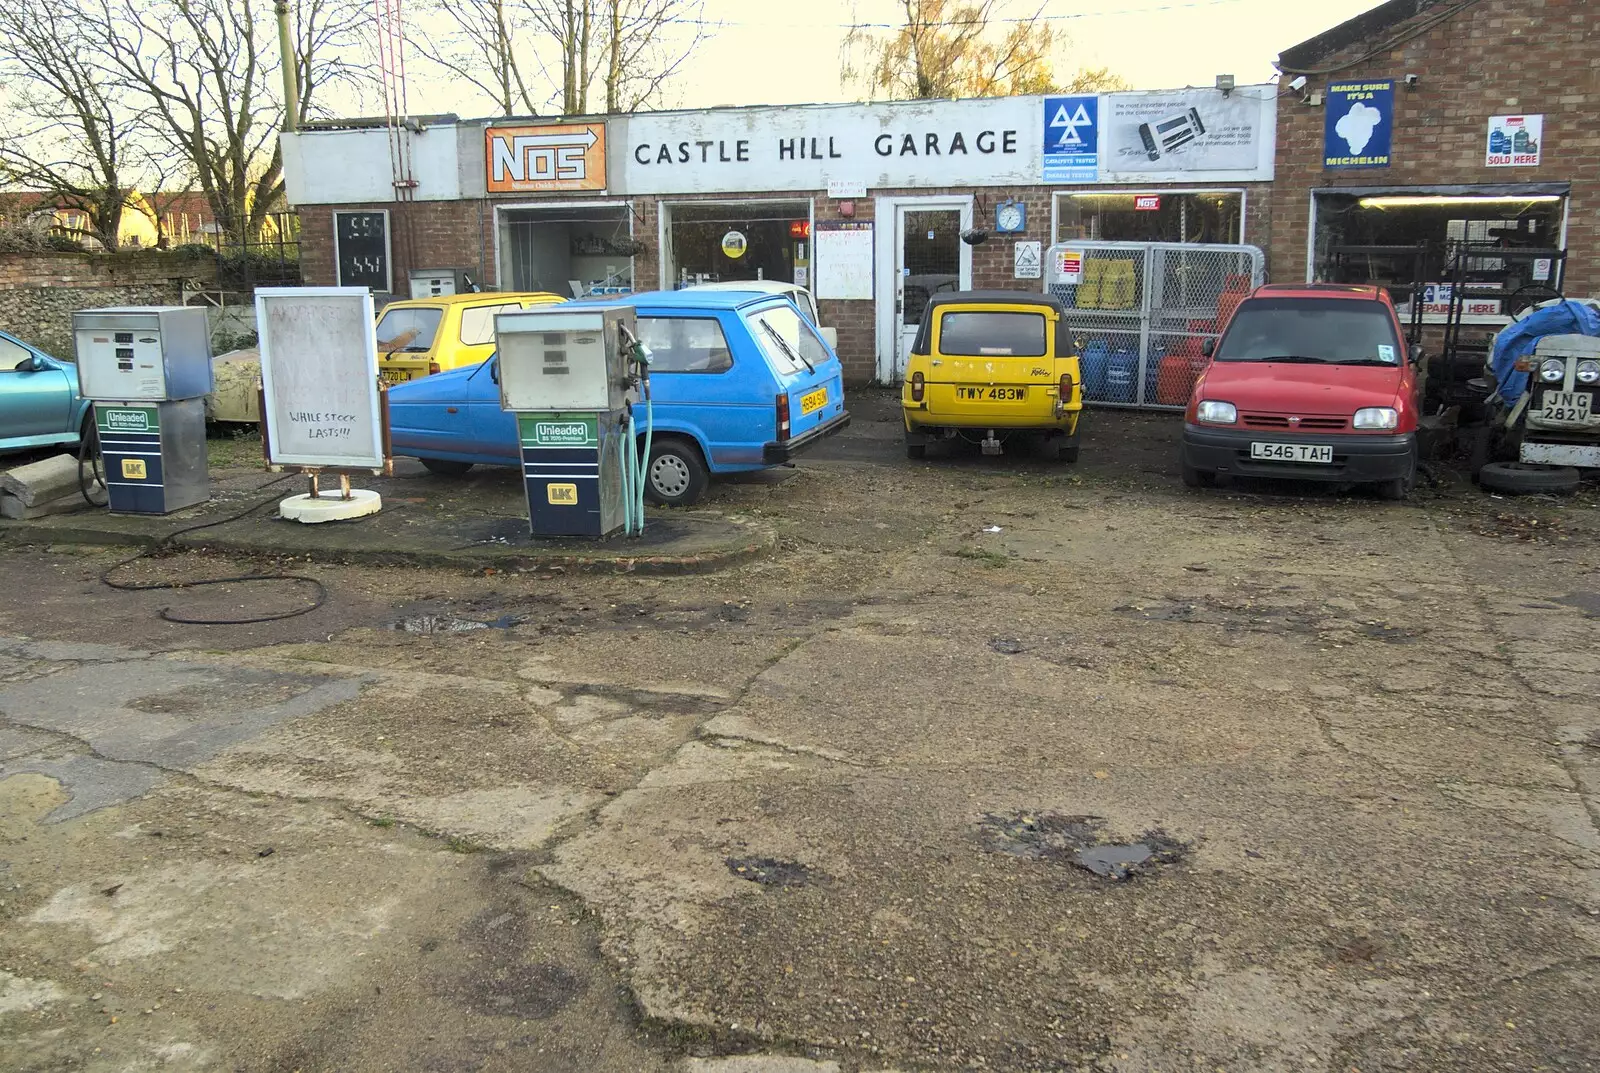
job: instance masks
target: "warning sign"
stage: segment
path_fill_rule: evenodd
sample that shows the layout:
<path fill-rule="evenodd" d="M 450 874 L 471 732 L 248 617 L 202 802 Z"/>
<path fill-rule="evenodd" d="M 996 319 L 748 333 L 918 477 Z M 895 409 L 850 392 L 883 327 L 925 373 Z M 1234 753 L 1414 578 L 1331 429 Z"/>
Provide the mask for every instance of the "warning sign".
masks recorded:
<path fill-rule="evenodd" d="M 1042 256 L 1042 243 L 1038 241 L 1019 241 L 1014 244 L 1014 279 L 1037 279 L 1041 278 Z"/>
<path fill-rule="evenodd" d="M 1083 261 L 1083 253 L 1079 250 L 1063 250 L 1057 252 L 1055 270 L 1057 284 L 1077 284 L 1081 283 Z"/>

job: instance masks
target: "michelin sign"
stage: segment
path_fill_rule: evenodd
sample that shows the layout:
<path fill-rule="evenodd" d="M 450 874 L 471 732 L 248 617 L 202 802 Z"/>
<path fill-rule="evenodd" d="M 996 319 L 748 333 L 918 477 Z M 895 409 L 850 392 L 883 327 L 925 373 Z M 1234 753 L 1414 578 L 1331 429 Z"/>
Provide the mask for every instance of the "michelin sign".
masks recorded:
<path fill-rule="evenodd" d="M 1392 80 L 1330 83 L 1325 100 L 1324 169 L 1386 168 L 1390 166 L 1394 104 L 1394 85 Z"/>

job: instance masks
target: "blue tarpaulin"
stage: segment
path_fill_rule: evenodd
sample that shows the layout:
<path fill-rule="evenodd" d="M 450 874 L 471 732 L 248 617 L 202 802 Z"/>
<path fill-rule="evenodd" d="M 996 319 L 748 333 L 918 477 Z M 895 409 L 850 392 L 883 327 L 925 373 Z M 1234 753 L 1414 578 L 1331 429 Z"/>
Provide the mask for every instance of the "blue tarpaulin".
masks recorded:
<path fill-rule="evenodd" d="M 1496 337 L 1490 361 L 1490 368 L 1498 386 L 1498 394 L 1509 403 L 1514 402 L 1527 390 L 1529 373 L 1515 369 L 1516 361 L 1533 353 L 1538 340 L 1546 336 L 1574 334 L 1600 337 L 1600 311 L 1591 305 L 1570 299 L 1538 310 L 1502 330 Z"/>

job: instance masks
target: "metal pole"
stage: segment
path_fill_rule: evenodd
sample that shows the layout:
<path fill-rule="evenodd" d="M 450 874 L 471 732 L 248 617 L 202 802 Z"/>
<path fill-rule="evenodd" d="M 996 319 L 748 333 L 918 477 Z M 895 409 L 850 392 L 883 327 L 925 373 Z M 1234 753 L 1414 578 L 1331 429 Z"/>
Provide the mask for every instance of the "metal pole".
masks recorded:
<path fill-rule="evenodd" d="M 288 0 L 276 0 L 275 8 L 277 21 L 284 95 L 284 117 L 282 128 L 286 133 L 297 130 L 297 118 L 299 103 L 296 62 L 290 25 Z"/>

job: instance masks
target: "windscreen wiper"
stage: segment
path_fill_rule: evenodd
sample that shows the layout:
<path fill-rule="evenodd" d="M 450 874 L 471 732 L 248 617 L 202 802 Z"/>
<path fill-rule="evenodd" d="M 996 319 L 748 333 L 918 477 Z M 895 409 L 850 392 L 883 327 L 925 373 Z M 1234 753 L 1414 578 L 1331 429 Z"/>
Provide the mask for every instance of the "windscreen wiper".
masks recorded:
<path fill-rule="evenodd" d="M 1313 356 L 1299 355 L 1277 355 L 1253 360 L 1264 362 L 1283 363 L 1325 364 L 1329 363 L 1325 359 Z"/>
<path fill-rule="evenodd" d="M 1333 363 L 1345 366 L 1371 366 L 1396 367 L 1399 362 L 1370 357 L 1356 359 L 1344 360 Z"/>
<path fill-rule="evenodd" d="M 787 342 L 767 321 L 763 320 L 759 322 L 766 332 L 781 348 L 787 354 L 793 359 L 797 360 L 807 368 L 810 373 L 815 374 L 815 367 L 791 346 Z"/>

